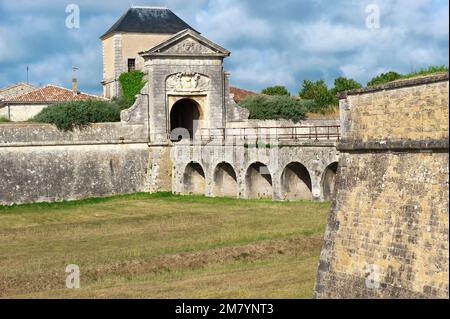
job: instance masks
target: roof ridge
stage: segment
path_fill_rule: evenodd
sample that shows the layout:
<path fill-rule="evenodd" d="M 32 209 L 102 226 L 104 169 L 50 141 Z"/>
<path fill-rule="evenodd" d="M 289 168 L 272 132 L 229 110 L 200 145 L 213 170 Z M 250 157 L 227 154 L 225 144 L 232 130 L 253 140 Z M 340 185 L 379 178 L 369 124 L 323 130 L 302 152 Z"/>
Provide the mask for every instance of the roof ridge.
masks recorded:
<path fill-rule="evenodd" d="M 73 92 L 73 90 L 65 87 L 59 86 L 55 84 L 49 84 L 45 87 L 50 86 L 51 86 L 65 90 L 69 92 Z M 103 98 L 103 97 L 96 95 L 81 91 L 78 91 L 78 94 L 81 94 L 94 97 L 99 98 Z"/>
<path fill-rule="evenodd" d="M 13 102 L 20 101 L 25 96 L 30 95 L 28 96 L 33 96 L 33 94 L 43 94 L 43 91 L 47 88 L 48 88 L 52 87 L 57 89 L 62 90 L 68 93 L 72 93 L 74 92 L 70 89 L 54 84 L 50 83 L 42 87 L 36 88 L 36 89 L 29 92 L 18 95 L 7 101 Z M 79 91 L 77 94 L 79 96 L 81 95 L 98 99 L 109 100 L 105 98 L 100 96 L 88 93 Z M 51 100 L 46 100 L 46 102 L 53 101 Z"/>
<path fill-rule="evenodd" d="M 251 91 L 252 90 L 242 88 L 234 85 L 230 85 L 230 88 L 232 88 L 245 91 L 255 93 L 257 92 Z"/>
<path fill-rule="evenodd" d="M 51 84 L 48 84 L 44 87 L 43 88 L 51 86 L 54 87 L 61 89 L 67 90 L 69 91 L 73 91 L 69 89 L 55 84 L 49 83 Z"/>
<path fill-rule="evenodd" d="M 154 9 L 160 9 L 171 10 L 167 7 L 159 6 L 149 6 L 131 5 L 130 8 L 137 8 Z"/>
<path fill-rule="evenodd" d="M 18 82 L 7 86 L 3 88 L 0 88 L 0 92 L 2 92 L 21 85 L 26 85 L 31 87 L 35 87 L 34 86 L 28 83 L 22 82 Z"/>

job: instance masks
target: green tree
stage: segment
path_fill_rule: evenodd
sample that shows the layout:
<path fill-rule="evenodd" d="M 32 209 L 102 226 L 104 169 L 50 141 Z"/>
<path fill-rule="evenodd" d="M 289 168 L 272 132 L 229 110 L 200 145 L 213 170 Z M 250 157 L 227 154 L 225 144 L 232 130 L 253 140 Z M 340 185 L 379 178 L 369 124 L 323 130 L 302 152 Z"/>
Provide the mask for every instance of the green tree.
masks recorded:
<path fill-rule="evenodd" d="M 362 87 L 362 85 L 353 79 L 343 77 L 339 77 L 335 79 L 334 83 L 334 87 L 332 90 L 332 92 L 334 96 L 339 92 L 347 91 L 349 90 L 358 89 Z"/>
<path fill-rule="evenodd" d="M 144 77 L 144 73 L 140 71 L 134 71 L 130 72 L 122 73 L 119 77 L 119 81 L 121 86 L 122 92 L 123 97 L 127 103 L 131 106 L 135 102 L 136 96 L 141 90 L 145 84 Z"/>
<path fill-rule="evenodd" d="M 279 85 L 275 85 L 277 86 L 273 86 L 265 88 L 261 93 L 263 94 L 270 95 L 290 96 L 290 92 L 286 89 L 286 87 Z"/>
<path fill-rule="evenodd" d="M 313 112 L 318 112 L 323 113 L 333 105 L 335 104 L 335 100 L 331 90 L 329 90 L 326 84 L 323 80 L 319 80 L 315 82 L 308 80 L 304 80 L 299 95 L 302 99 L 313 100 L 315 103 L 316 108 L 309 111 Z"/>
<path fill-rule="evenodd" d="M 337 97 L 337 93 L 350 90 L 357 89 L 362 87 L 362 85 L 356 81 L 352 79 L 343 77 L 337 77 L 334 82 L 334 86 L 331 90 L 331 94 L 333 97 L 333 105 L 338 105 L 339 101 Z"/>
<path fill-rule="evenodd" d="M 367 86 L 373 86 L 382 84 L 394 81 L 399 79 L 402 78 L 402 75 L 396 72 L 392 71 L 389 72 L 380 74 L 371 79 L 367 84 Z"/>

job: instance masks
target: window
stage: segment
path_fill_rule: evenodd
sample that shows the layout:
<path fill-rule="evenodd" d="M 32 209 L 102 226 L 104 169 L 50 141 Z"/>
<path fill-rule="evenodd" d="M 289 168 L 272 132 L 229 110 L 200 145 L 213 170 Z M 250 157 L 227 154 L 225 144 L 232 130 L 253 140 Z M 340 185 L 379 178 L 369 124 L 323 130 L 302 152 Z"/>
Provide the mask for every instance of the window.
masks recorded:
<path fill-rule="evenodd" d="M 128 59 L 128 72 L 130 72 L 135 71 L 135 59 Z"/>

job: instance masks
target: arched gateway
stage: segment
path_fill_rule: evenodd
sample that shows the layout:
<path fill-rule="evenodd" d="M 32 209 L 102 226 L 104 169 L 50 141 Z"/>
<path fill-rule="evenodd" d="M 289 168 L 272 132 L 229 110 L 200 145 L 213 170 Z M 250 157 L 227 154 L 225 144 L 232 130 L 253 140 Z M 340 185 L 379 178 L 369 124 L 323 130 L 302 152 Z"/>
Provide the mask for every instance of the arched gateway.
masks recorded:
<path fill-rule="evenodd" d="M 184 98 L 177 101 L 172 107 L 170 113 L 170 121 L 171 141 L 177 141 L 181 139 L 181 136 L 185 137 L 183 132 L 187 132 L 189 134 L 189 138 L 193 138 L 197 130 L 201 116 L 200 106 L 197 102 L 192 99 L 188 98 Z"/>
<path fill-rule="evenodd" d="M 216 44 L 190 29 L 185 29 L 150 49 L 139 54 L 145 61 L 147 77 L 148 99 L 148 119 L 150 128 L 149 137 L 151 143 L 163 145 L 169 141 L 180 141 L 180 136 L 189 133 L 191 138 L 198 128 L 195 123 L 200 120 L 199 126 L 212 129 L 223 128 L 226 122 L 244 120 L 248 118 L 248 110 L 239 107 L 230 96 L 228 76 L 223 67 L 223 59 L 230 55 L 229 51 Z M 179 127 L 175 135 L 171 132 Z M 145 120 L 145 114 L 141 118 Z"/>

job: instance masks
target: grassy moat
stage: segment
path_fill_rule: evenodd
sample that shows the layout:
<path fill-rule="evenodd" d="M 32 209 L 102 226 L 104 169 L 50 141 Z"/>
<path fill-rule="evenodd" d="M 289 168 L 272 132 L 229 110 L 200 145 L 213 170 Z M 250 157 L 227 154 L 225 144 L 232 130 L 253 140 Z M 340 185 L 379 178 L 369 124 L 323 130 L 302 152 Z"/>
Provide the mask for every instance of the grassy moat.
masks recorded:
<path fill-rule="evenodd" d="M 0 297 L 51 298 L 307 298 L 312 297 L 317 265 L 330 204 L 310 201 L 290 202 L 274 202 L 267 200 L 243 200 L 161 194 L 138 194 L 60 203 L 22 205 L 10 207 L 0 206 Z M 80 267 L 80 289 L 67 289 L 65 268 L 69 263 Z"/>

